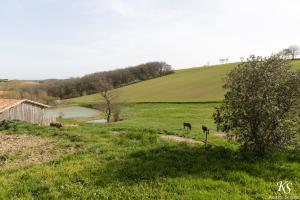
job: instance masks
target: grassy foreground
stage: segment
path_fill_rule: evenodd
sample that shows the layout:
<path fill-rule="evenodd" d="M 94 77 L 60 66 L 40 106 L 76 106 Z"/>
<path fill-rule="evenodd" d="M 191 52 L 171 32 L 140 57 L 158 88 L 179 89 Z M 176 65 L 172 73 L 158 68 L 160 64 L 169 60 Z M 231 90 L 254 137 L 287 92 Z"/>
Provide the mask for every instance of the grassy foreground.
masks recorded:
<path fill-rule="evenodd" d="M 131 104 L 125 108 L 125 118 L 122 122 L 107 124 L 90 124 L 75 120 L 69 120 L 64 122 L 80 124 L 76 127 L 66 127 L 59 130 L 51 127 L 42 127 L 19 123 L 0 134 L 26 134 L 59 142 L 57 148 L 71 147 L 76 150 L 46 162 L 27 165 L 20 165 L 13 168 L 4 167 L 7 163 L 16 158 L 2 159 L 0 173 L 0 199 L 107 199 L 267 199 L 273 196 L 282 196 L 283 194 L 277 191 L 276 182 L 283 180 L 293 181 L 292 191 L 289 195 L 299 195 L 300 165 L 300 157 L 298 153 L 284 152 L 265 159 L 250 159 L 246 157 L 237 150 L 237 144 L 228 142 L 212 133 L 209 137 L 210 146 L 207 150 L 200 144 L 190 144 L 161 140 L 158 133 L 172 133 L 201 140 L 203 136 L 199 129 L 202 123 L 214 129 L 211 118 L 211 113 L 215 104 L 170 104 Z M 181 128 L 183 120 L 191 122 L 193 127 L 192 132 L 186 132 Z"/>
<path fill-rule="evenodd" d="M 161 77 L 120 88 L 116 90 L 120 97 L 120 101 L 131 102 L 201 102 L 222 101 L 225 92 L 222 87 L 223 83 L 223 78 L 239 63 L 231 63 L 233 64 L 228 64 L 205 67 L 191 68 L 190 69 L 178 70 L 173 74 L 167 76 Z M 66 103 L 73 104 L 93 104 L 101 99 L 99 94 L 95 94 L 67 100 Z M 295 69 L 300 69 L 300 59 L 292 62 Z"/>
<path fill-rule="evenodd" d="M 124 109 L 124 120 L 117 123 L 105 124 L 90 124 L 82 120 L 62 120 L 72 126 L 57 129 L 51 127 L 35 126 L 19 122 L 4 130 L 0 131 L 0 138 L 10 139 L 15 138 L 31 140 L 37 146 L 29 151 L 23 151 L 21 142 L 20 149 L 9 145 L 5 151 L 0 146 L 0 199 L 156 199 L 295 199 L 300 198 L 300 153 L 290 150 L 261 159 L 254 159 L 238 151 L 238 143 L 227 141 L 216 133 L 216 129 L 212 119 L 213 108 L 219 103 L 128 103 Z M 129 102 L 174 101 L 180 102 L 213 101 L 220 101 L 224 92 L 221 87 L 222 83 L 222 77 L 233 68 L 235 64 L 228 65 L 181 70 L 172 75 L 143 82 L 118 89 L 123 99 Z M 63 103 L 89 106 L 97 104 L 100 98 L 97 94 L 69 100 Z M 184 143 L 176 141 L 163 139 L 161 135 L 176 135 L 187 138 L 191 138 L 201 143 Z M 291 193 L 287 194 L 278 191 L 277 181 L 290 181 L 292 185 Z M 201 130 L 201 125 L 207 125 L 211 130 L 208 140 L 209 144 L 208 148 L 204 148 L 202 143 L 204 136 Z M 193 131 L 187 131 L 182 128 L 182 122 L 191 122 Z M 300 67 L 300 61 L 294 63 Z M 14 148 L 13 154 L 10 148 Z"/>

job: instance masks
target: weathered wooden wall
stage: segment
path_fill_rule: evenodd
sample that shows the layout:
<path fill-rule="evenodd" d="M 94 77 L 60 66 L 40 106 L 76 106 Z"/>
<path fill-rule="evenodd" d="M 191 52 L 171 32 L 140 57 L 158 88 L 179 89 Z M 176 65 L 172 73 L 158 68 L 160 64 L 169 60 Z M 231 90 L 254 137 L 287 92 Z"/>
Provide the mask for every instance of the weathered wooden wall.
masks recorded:
<path fill-rule="evenodd" d="M 28 122 L 33 124 L 48 125 L 52 122 L 56 122 L 55 118 L 47 118 L 45 115 L 44 109 L 41 107 L 37 105 L 26 102 L 24 102 L 11 108 L 7 110 L 2 113 L 0 113 L 0 121 L 5 120 L 19 120 Z"/>

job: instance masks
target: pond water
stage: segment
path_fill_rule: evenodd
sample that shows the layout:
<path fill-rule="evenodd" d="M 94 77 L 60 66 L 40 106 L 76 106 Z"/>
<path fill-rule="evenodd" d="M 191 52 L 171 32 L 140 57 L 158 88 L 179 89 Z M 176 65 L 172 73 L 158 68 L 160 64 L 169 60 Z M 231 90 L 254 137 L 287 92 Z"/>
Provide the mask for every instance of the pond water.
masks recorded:
<path fill-rule="evenodd" d="M 51 117 L 57 117 L 61 116 L 64 118 L 85 118 L 94 117 L 100 114 L 100 111 L 94 109 L 82 107 L 77 106 L 73 106 L 71 107 L 67 107 L 48 109 L 46 112 L 46 116 Z"/>
<path fill-rule="evenodd" d="M 95 120 L 87 121 L 90 123 L 107 123 L 107 120 L 105 119 L 97 119 L 99 120 Z"/>

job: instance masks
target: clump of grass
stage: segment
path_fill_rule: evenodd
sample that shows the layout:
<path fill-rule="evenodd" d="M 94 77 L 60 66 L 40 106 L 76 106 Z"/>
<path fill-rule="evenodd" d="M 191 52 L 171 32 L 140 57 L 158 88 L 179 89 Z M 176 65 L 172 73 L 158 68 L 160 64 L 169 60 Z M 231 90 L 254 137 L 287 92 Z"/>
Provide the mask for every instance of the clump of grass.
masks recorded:
<path fill-rule="evenodd" d="M 5 152 L 4 154 L 0 155 L 0 162 L 1 164 L 5 163 L 14 159 L 14 156 L 9 152 Z"/>
<path fill-rule="evenodd" d="M 12 120 L 4 120 L 0 122 L 0 131 L 6 130 L 7 131 L 17 132 L 18 130 L 18 126 L 17 126 L 19 122 L 20 121 Z"/>

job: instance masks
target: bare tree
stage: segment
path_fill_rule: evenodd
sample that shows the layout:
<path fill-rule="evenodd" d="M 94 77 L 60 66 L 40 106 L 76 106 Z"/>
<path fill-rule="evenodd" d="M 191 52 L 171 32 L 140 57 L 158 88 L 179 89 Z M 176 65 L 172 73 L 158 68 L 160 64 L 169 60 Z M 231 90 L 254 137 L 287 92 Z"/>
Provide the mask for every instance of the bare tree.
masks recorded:
<path fill-rule="evenodd" d="M 240 57 L 240 61 L 243 62 L 244 61 L 244 57 Z"/>
<path fill-rule="evenodd" d="M 224 64 L 225 60 L 226 59 L 221 58 L 220 60 L 219 58 L 219 62 L 222 64 Z"/>
<path fill-rule="evenodd" d="M 300 52 L 299 53 L 300 49 L 299 46 L 295 45 L 292 45 L 288 48 L 292 59 L 293 61 L 296 57 Z"/>
<path fill-rule="evenodd" d="M 279 52 L 279 55 L 282 56 L 283 59 L 288 59 L 290 57 L 291 53 L 289 48 L 285 49 L 284 49 Z"/>
<path fill-rule="evenodd" d="M 229 59 L 230 58 L 222 58 L 220 59 L 219 60 L 219 61 L 221 64 L 228 63 Z"/>
<path fill-rule="evenodd" d="M 108 123 L 109 123 L 111 119 L 112 114 L 114 105 L 114 100 L 116 99 L 117 95 L 115 91 L 111 89 L 113 89 L 113 87 L 109 80 L 101 80 L 100 87 L 100 94 L 102 98 L 104 101 L 104 111 L 106 115 L 107 124 Z"/>
<path fill-rule="evenodd" d="M 299 46 L 295 45 L 292 45 L 288 48 L 284 49 L 279 52 L 279 55 L 286 59 L 290 58 L 290 59 L 294 60 L 297 56 L 298 55 L 300 54 L 300 50 Z"/>

